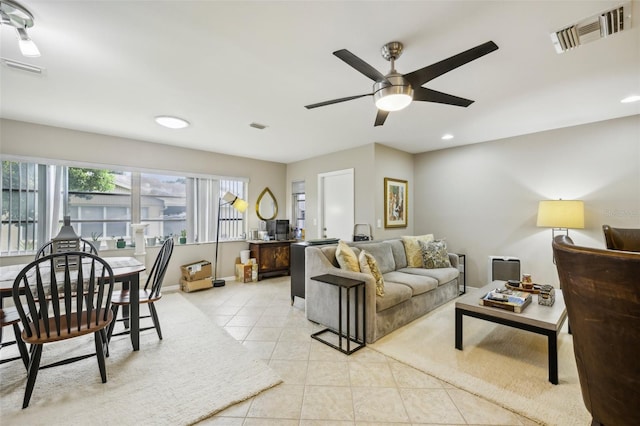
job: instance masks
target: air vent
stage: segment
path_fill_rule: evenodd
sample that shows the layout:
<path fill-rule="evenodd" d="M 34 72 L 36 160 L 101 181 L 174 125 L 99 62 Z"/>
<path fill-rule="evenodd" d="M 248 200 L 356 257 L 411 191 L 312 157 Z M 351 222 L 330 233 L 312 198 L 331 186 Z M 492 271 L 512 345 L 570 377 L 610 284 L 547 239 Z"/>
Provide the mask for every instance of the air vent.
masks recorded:
<path fill-rule="evenodd" d="M 626 3 L 615 8 L 591 17 L 585 19 L 575 24 L 560 30 L 551 34 L 551 40 L 558 54 L 578 47 L 583 44 L 607 37 L 624 30 L 629 30 L 631 25 L 631 3 Z"/>
<path fill-rule="evenodd" d="M 5 66 L 19 70 L 37 74 L 43 74 L 44 68 L 6 58 L 0 58 L 0 59 Z"/>

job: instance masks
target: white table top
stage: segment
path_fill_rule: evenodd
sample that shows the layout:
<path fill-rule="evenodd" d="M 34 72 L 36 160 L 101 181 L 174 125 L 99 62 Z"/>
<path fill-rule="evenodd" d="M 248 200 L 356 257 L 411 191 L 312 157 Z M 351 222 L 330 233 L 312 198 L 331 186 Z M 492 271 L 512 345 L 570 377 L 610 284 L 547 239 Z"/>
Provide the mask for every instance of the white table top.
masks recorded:
<path fill-rule="evenodd" d="M 516 313 L 503 309 L 481 305 L 480 300 L 485 294 L 494 289 L 505 287 L 505 281 L 493 281 L 493 282 L 481 288 L 477 288 L 467 287 L 467 293 L 461 297 L 456 302 L 456 308 L 461 308 L 466 310 L 526 324 L 545 329 L 558 331 L 563 324 L 567 317 L 567 313 L 561 289 L 555 289 L 555 302 L 553 306 L 538 305 L 538 295 L 533 293 L 531 303 L 520 313 Z"/>

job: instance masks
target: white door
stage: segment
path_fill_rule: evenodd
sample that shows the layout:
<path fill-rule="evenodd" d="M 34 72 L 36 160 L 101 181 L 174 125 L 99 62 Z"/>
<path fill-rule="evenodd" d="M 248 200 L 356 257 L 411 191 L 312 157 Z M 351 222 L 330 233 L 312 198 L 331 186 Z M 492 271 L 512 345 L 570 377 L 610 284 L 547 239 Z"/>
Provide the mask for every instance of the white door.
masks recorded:
<path fill-rule="evenodd" d="M 318 185 L 320 198 L 319 207 L 320 210 L 319 215 L 320 220 L 319 224 L 318 235 L 322 238 L 338 238 L 348 241 L 352 240 L 354 221 L 354 169 L 348 169 L 333 172 L 318 174 Z"/>

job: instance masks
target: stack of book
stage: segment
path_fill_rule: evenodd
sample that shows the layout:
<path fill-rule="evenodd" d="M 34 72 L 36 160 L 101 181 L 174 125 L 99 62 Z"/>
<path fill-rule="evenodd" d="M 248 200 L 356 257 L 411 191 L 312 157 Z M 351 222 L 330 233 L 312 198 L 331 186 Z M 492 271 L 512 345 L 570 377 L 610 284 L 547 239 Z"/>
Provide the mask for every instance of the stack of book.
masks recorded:
<path fill-rule="evenodd" d="M 489 292 L 480 299 L 480 305 L 489 306 L 508 310 L 516 313 L 520 313 L 531 302 L 532 298 L 531 293 L 527 292 L 502 289 L 497 289 Z"/>

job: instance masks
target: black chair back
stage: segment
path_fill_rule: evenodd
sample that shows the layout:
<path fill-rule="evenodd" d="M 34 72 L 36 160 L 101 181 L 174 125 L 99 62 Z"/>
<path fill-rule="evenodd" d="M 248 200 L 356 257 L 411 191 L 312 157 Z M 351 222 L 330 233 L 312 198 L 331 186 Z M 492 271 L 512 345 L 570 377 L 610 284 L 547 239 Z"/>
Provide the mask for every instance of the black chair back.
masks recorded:
<path fill-rule="evenodd" d="M 163 244 L 154 262 L 154 264 L 148 276 L 144 289 L 151 292 L 149 299 L 154 299 L 160 297 L 161 289 L 166 271 L 174 248 L 174 241 L 172 238 L 168 238 Z"/>
<path fill-rule="evenodd" d="M 30 263 L 16 277 L 13 287 L 13 299 L 24 328 L 25 339 L 28 343 L 59 340 L 94 332 L 108 323 L 111 316 L 110 306 L 114 283 L 113 271 L 107 262 L 93 254 L 85 252 L 70 252 L 44 256 Z M 55 264 L 64 264 L 64 269 L 56 272 Z M 73 266 L 80 263 L 81 267 Z"/>
<path fill-rule="evenodd" d="M 98 256 L 98 250 L 93 244 L 93 243 L 85 239 L 80 239 L 80 251 L 90 253 Z M 37 252 L 35 258 L 36 259 L 52 254 L 53 241 L 49 241 L 42 246 L 40 248 Z"/>

